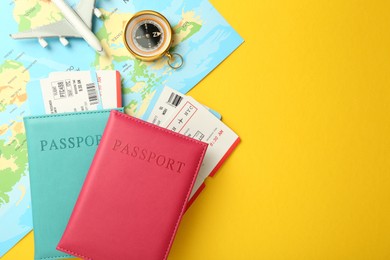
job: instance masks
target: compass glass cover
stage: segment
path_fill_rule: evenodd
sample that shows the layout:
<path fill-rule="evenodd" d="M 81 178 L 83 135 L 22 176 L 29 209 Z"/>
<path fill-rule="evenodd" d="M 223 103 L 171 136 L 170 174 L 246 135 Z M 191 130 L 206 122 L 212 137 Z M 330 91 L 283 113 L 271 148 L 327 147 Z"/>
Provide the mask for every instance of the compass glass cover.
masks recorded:
<path fill-rule="evenodd" d="M 169 49 L 172 43 L 172 30 L 167 19 L 160 14 L 152 11 L 145 11 L 137 14 L 131 19 L 126 26 L 125 33 L 125 43 L 130 52 L 131 52 L 139 58 L 150 61 L 158 58 L 165 54 Z"/>
<path fill-rule="evenodd" d="M 159 24 L 151 20 L 145 20 L 139 24 L 137 29 L 134 32 L 134 37 L 136 46 L 141 49 L 145 51 L 151 51 L 156 49 L 160 47 L 163 42 L 164 36 L 163 34 L 163 30 Z"/>

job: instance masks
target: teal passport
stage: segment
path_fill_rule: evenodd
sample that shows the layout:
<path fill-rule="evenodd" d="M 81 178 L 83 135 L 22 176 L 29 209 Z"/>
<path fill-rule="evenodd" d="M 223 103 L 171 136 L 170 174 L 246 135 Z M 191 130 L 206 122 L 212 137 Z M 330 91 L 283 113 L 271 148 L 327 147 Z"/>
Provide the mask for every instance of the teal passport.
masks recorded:
<path fill-rule="evenodd" d="M 39 116 L 24 117 L 27 139 L 31 192 L 34 235 L 35 259 L 46 260 L 59 258 L 74 257 L 55 250 L 57 245 L 64 231 L 95 153 L 110 114 L 109 110 Z"/>

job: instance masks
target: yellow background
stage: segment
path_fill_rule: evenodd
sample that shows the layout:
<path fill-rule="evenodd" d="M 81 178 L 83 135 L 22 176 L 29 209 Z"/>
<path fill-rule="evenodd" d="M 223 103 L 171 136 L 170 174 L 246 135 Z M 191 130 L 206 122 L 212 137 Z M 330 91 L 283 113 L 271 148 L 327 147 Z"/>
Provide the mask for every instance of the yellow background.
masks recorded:
<path fill-rule="evenodd" d="M 245 39 L 246 43 L 196 87 L 191 93 L 195 98 L 218 111 L 224 116 L 224 121 L 240 135 L 243 141 L 214 178 L 207 181 L 207 187 L 184 217 L 170 255 L 171 259 L 390 259 L 390 52 L 390 2 L 385 0 L 210 0 L 214 5 Z M 33 236 L 30 234 L 5 256 L 4 260 L 33 259 Z"/>

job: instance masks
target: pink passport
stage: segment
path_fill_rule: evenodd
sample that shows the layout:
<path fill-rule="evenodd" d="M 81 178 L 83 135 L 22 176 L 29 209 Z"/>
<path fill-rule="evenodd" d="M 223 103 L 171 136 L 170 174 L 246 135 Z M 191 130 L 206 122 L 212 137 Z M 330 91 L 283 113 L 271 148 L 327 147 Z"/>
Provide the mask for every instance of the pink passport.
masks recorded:
<path fill-rule="evenodd" d="M 181 219 L 186 208 L 187 202 L 207 148 L 206 144 L 115 111 L 112 111 L 99 146 L 72 214 L 65 231 L 56 249 L 84 259 L 102 260 L 113 259 L 119 260 L 140 259 L 166 259 L 171 247 Z"/>

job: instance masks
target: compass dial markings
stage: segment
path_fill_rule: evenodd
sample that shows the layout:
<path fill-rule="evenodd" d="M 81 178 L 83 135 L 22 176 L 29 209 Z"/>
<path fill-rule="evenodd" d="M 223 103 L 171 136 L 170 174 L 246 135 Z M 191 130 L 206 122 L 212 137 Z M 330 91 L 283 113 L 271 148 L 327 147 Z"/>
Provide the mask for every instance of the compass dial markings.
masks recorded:
<path fill-rule="evenodd" d="M 142 50 L 145 51 L 152 51 L 160 47 L 163 41 L 163 32 L 162 34 L 163 29 L 162 28 L 159 24 L 152 20 L 144 20 L 138 24 L 135 29 L 135 33 L 134 37 L 136 46 Z"/>
<path fill-rule="evenodd" d="M 172 36 L 173 32 L 168 20 L 159 13 L 151 11 L 142 11 L 132 17 L 127 24 L 125 29 L 126 31 L 124 37 L 127 49 L 134 55 L 141 60 L 152 61 L 160 57 L 169 50 L 172 43 Z"/>

